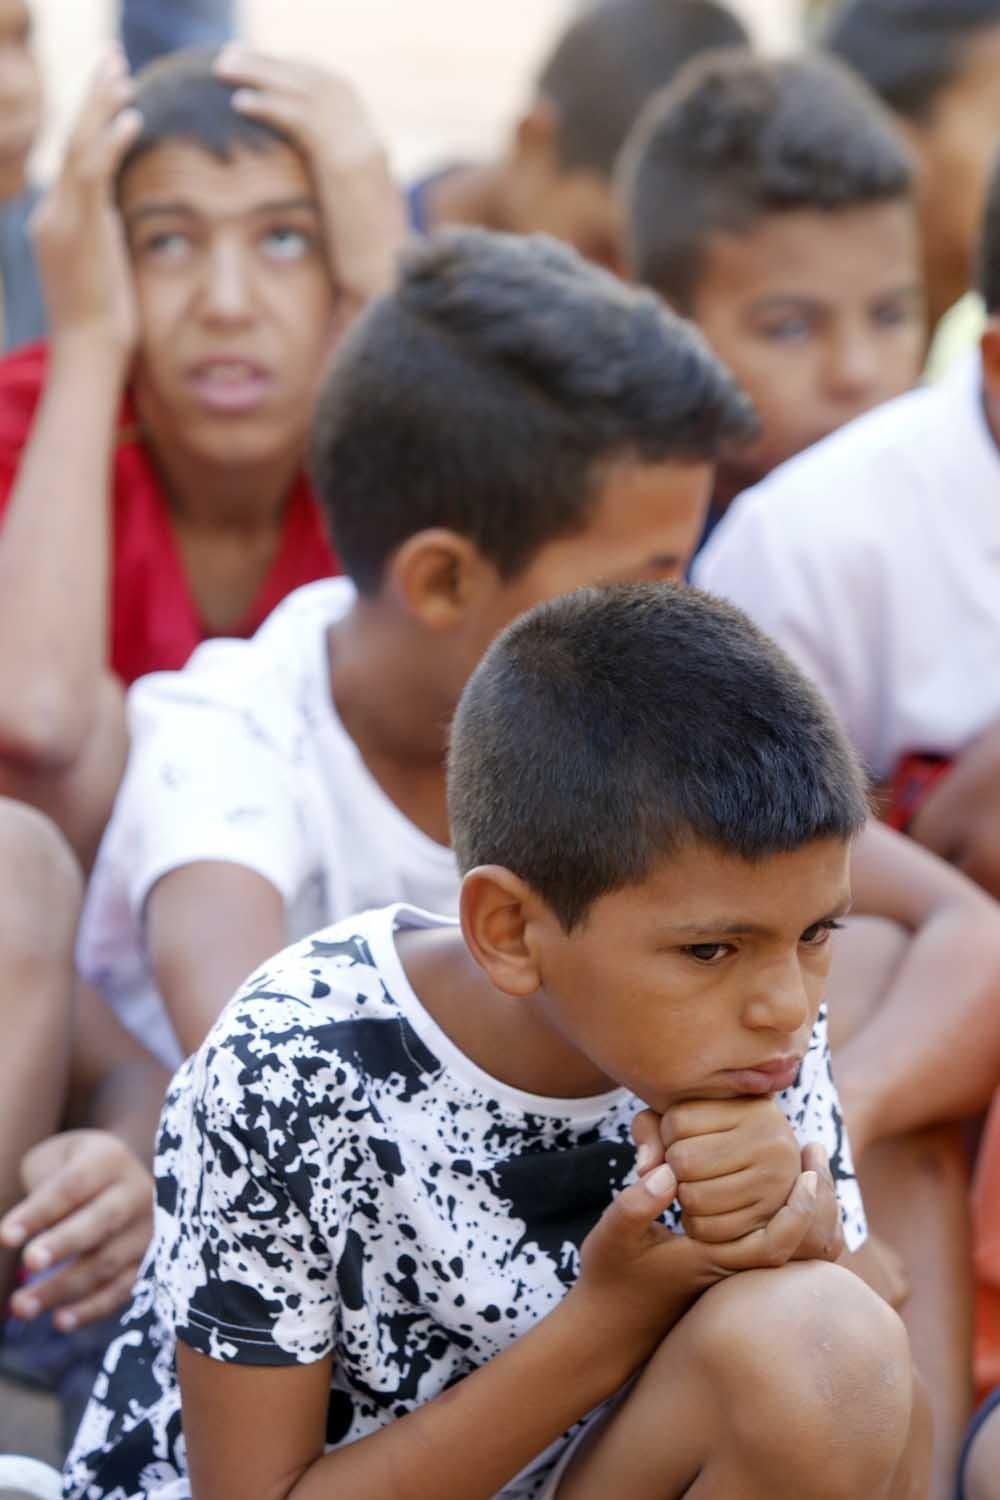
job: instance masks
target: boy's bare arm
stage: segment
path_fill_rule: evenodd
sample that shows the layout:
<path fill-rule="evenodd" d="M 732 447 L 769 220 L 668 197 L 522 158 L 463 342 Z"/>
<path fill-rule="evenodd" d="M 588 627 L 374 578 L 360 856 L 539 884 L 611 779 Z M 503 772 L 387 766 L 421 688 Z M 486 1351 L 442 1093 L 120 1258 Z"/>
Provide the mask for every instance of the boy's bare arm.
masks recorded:
<path fill-rule="evenodd" d="M 836 1082 L 856 1157 L 872 1142 L 977 1111 L 990 1098 L 1000 1071 L 1000 909 L 961 874 L 885 826 L 872 822 L 858 838 L 852 863 L 855 911 L 896 921 L 913 934 L 904 959 L 872 1016 L 836 1052 Z"/>
<path fill-rule="evenodd" d="M 220 54 L 216 70 L 227 82 L 240 85 L 233 102 L 243 113 L 279 128 L 299 144 L 309 164 L 323 216 L 332 275 L 342 298 L 341 323 L 350 319 L 371 300 L 393 285 L 396 258 L 406 236 L 406 222 L 402 199 L 392 179 L 387 153 L 361 100 L 349 80 L 307 63 L 257 54 L 238 44 L 229 44 Z"/>
<path fill-rule="evenodd" d="M 0 756 L 36 770 L 63 769 L 75 760 L 96 717 L 98 692 L 106 662 L 110 536 L 109 480 L 115 419 L 136 336 L 128 262 L 111 192 L 115 171 L 139 124 L 136 112 L 126 109 L 131 87 L 120 58 L 112 54 L 93 85 L 70 140 L 60 176 L 39 209 L 33 229 L 51 327 L 50 361 L 46 384 L 0 534 L 0 642 Z"/>
<path fill-rule="evenodd" d="M 284 904 L 278 889 L 254 870 L 228 861 L 199 861 L 173 869 L 157 882 L 147 899 L 145 911 L 146 934 L 154 978 L 185 1056 L 196 1050 L 233 994 L 252 972 L 289 942 Z"/>
<path fill-rule="evenodd" d="M 355 1494 L 379 1500 L 488 1500 L 564 1431 L 623 1385 L 706 1287 L 735 1271 L 787 1263 L 809 1230 L 817 1209 L 815 1176 L 800 1177 L 790 1201 L 763 1230 L 732 1245 L 708 1247 L 672 1233 L 657 1222 L 675 1194 L 676 1183 L 670 1168 L 662 1167 L 619 1195 L 584 1243 L 580 1279 L 561 1304 L 525 1336 L 443 1395 L 371 1436 L 321 1457 L 330 1385 L 330 1363 L 279 1370 L 222 1365 L 181 1345 L 177 1355 L 193 1500 L 327 1500 L 334 1494 Z"/>

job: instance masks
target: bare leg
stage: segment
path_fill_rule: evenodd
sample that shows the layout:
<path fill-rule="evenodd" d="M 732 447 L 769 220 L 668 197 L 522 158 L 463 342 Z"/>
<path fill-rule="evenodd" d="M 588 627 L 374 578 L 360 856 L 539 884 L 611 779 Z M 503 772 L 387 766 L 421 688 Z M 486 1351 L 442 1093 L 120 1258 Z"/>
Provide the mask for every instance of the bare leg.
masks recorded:
<path fill-rule="evenodd" d="M 123 691 L 118 681 L 107 675 L 102 682 L 96 722 L 76 761 L 66 768 L 48 771 L 29 771 L 0 761 L 0 794 L 26 803 L 44 813 L 66 837 L 85 871 L 91 868 L 126 764 L 128 745 Z"/>
<path fill-rule="evenodd" d="M 68 1061 L 72 1030 L 71 1013 L 74 980 L 73 947 L 81 897 L 81 878 L 66 842 L 44 817 L 20 804 L 0 799 L 0 879 L 2 883 L 4 916 L 0 954 L 0 1026 L 4 1040 L 0 1052 L 0 1215 L 22 1196 L 20 1165 L 24 1152 L 57 1129 L 65 1102 Z M 14 1251 L 0 1251 L 0 1303 L 9 1295 L 16 1257 Z"/>
<path fill-rule="evenodd" d="M 964 1500 L 1000 1500 L 1000 1406 L 996 1406 L 976 1435 L 966 1463 L 964 1491 Z"/>
<path fill-rule="evenodd" d="M 925 1440 L 904 1328 L 890 1308 L 848 1271 L 821 1263 L 799 1263 L 775 1271 L 745 1272 L 710 1289 L 666 1338 L 626 1398 L 571 1463 L 558 1490 L 558 1500 L 607 1500 L 608 1495 L 644 1500 L 859 1500 L 923 1500 L 919 1450 Z"/>
<path fill-rule="evenodd" d="M 972 1404 L 972 1267 L 966 1162 L 958 1126 L 940 1126 L 872 1146 L 857 1167 L 872 1229 L 902 1256 L 909 1276 L 910 1296 L 900 1311 L 910 1337 L 915 1364 L 927 1382 L 935 1429 L 931 1500 L 951 1500 L 958 1453 Z M 903 930 L 883 921 L 861 918 L 840 935 L 829 987 L 831 1041 L 834 1051 L 863 1024 L 884 993 L 909 941 Z"/>

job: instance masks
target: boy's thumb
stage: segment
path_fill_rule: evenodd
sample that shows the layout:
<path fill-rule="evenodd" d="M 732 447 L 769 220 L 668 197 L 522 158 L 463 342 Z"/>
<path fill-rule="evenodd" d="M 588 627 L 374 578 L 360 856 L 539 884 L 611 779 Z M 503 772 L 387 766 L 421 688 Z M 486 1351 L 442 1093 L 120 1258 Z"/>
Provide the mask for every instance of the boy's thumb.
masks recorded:
<path fill-rule="evenodd" d="M 673 1171 L 668 1165 L 663 1164 L 620 1193 L 608 1211 L 607 1218 L 621 1225 L 623 1221 L 631 1229 L 641 1232 L 660 1217 L 676 1196 L 677 1182 Z"/>

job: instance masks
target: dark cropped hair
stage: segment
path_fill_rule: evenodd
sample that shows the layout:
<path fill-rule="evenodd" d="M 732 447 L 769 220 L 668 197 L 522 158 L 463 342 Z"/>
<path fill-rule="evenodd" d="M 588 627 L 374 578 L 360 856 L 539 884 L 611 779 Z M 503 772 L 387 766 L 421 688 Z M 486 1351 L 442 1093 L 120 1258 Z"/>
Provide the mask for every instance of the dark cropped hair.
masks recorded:
<path fill-rule="evenodd" d="M 863 773 L 827 705 L 776 644 L 735 608 L 683 585 L 655 584 L 581 590 L 534 609 L 507 628 L 490 648 L 465 687 L 453 722 L 447 791 L 453 841 L 462 873 L 482 864 L 501 864 L 531 885 L 569 932 L 600 896 L 644 881 L 656 862 L 695 840 L 751 861 L 798 849 L 816 838 L 850 839 L 866 822 L 867 802 Z"/>
<path fill-rule="evenodd" d="M 849 0 L 834 15 L 824 38 L 825 47 L 857 71 L 891 108 L 909 119 L 920 121 L 931 115 L 938 94 L 956 78 L 968 61 L 978 33 L 986 28 L 1000 26 L 1000 0 Z"/>
<path fill-rule="evenodd" d="M 913 189 L 913 162 L 891 115 L 872 93 L 843 66 L 815 55 L 768 61 L 738 48 L 696 59 L 647 107 L 626 147 L 621 167 L 630 257 L 635 274 L 682 311 L 691 310 L 708 238 L 717 233 L 741 233 L 763 214 L 802 209 L 834 210 L 906 197 Z"/>
<path fill-rule="evenodd" d="M 249 118 L 232 107 L 232 97 L 237 86 L 219 79 L 212 70 L 219 50 L 199 48 L 179 51 L 149 65 L 137 75 L 134 104 L 143 119 L 139 134 L 127 151 L 118 172 L 119 183 L 134 161 L 166 142 L 182 142 L 195 145 L 220 160 L 230 160 L 236 151 L 262 152 L 277 143 L 295 145 L 279 128 Z"/>
<path fill-rule="evenodd" d="M 1000 311 L 1000 153 L 994 160 L 988 185 L 979 246 L 978 273 L 978 286 L 989 314 L 993 315 Z"/>
<path fill-rule="evenodd" d="M 412 248 L 403 261 L 396 288 L 369 308 L 346 336 L 316 405 L 311 470 L 343 567 L 363 593 L 377 593 L 388 558 L 409 536 L 430 527 L 445 527 L 469 537 L 505 578 L 519 573 L 546 541 L 585 528 L 607 464 L 624 457 L 646 462 L 713 460 L 723 445 L 750 437 L 757 428 L 749 402 L 695 330 L 664 310 L 656 297 L 630 288 L 554 240 L 465 229 L 442 232 Z"/>
<path fill-rule="evenodd" d="M 745 44 L 750 40 L 745 27 L 728 9 L 712 0 L 599 0 L 581 13 L 562 35 L 538 79 L 538 91 L 557 111 L 559 157 L 565 168 L 589 168 L 608 176 L 631 126 L 649 97 L 692 57 L 708 48 Z"/>

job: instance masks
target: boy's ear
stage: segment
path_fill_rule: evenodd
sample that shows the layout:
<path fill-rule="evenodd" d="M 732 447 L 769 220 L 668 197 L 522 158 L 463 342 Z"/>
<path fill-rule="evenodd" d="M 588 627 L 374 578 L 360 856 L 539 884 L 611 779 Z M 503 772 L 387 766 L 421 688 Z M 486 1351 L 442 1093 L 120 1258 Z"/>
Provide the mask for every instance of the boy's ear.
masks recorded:
<path fill-rule="evenodd" d="M 464 877 L 460 899 L 460 917 L 463 935 L 470 953 L 498 990 L 514 998 L 528 998 L 540 988 L 541 978 L 531 939 L 530 926 L 536 898 L 524 881 L 503 866 L 492 865 L 475 868 Z"/>
<path fill-rule="evenodd" d="M 525 161 L 542 158 L 551 159 L 555 156 L 559 126 L 559 115 L 556 106 L 542 96 L 536 96 L 530 107 L 519 119 L 514 131 L 513 146 L 515 157 Z"/>
<path fill-rule="evenodd" d="M 431 630 L 447 630 L 457 625 L 486 585 L 491 570 L 473 542 L 458 533 L 445 528 L 433 528 L 413 534 L 392 555 L 387 570 L 387 582 L 397 601 L 406 612 Z"/>

